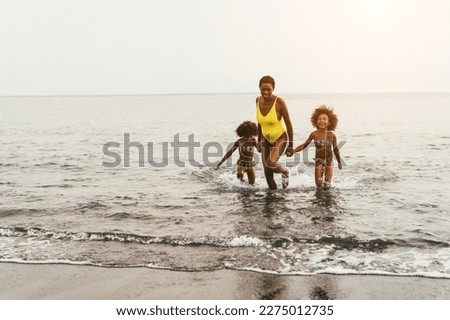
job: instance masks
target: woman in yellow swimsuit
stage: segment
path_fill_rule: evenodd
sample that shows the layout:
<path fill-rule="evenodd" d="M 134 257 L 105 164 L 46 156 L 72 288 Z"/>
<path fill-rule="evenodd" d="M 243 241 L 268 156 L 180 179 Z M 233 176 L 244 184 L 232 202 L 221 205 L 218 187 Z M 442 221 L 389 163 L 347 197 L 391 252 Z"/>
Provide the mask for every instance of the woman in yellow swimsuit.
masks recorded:
<path fill-rule="evenodd" d="M 258 139 L 266 180 L 270 189 L 273 190 L 277 189 L 277 185 L 274 179 L 274 173 L 282 174 L 282 184 L 283 188 L 287 188 L 289 181 L 289 170 L 278 162 L 279 159 L 283 153 L 292 153 L 293 149 L 293 128 L 285 102 L 279 97 L 272 94 L 275 87 L 275 82 L 273 78 L 269 76 L 265 76 L 260 79 L 259 85 L 261 96 L 256 99 L 256 114 L 258 125 Z M 282 119 L 285 125 L 283 127 Z"/>

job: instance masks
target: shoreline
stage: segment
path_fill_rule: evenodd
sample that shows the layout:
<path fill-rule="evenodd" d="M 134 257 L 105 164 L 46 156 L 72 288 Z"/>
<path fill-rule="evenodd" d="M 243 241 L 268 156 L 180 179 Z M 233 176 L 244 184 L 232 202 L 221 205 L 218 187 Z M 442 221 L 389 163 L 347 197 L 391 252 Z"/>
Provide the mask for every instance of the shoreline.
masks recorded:
<path fill-rule="evenodd" d="M 116 268 L 63 264 L 21 264 L 20 263 L 0 263 L 0 282 L 3 286 L 0 290 L 0 299 L 39 300 L 329 300 L 450 300 L 450 279 L 415 276 L 351 275 L 322 274 L 305 276 L 268 274 L 250 271 L 240 271 L 225 269 L 210 271 L 191 272 L 154 269 L 144 267 Z"/>

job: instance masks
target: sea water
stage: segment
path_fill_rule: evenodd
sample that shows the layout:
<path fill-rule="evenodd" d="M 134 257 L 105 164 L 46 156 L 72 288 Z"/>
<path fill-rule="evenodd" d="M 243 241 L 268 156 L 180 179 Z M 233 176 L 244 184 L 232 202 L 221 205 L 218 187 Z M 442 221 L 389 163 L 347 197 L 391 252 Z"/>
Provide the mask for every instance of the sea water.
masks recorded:
<path fill-rule="evenodd" d="M 450 125 L 450 93 L 392 94 L 280 94 L 286 101 L 294 129 L 294 146 L 302 143 L 313 129 L 309 121 L 313 109 L 322 104 L 333 106 L 340 120 L 336 131 L 344 163 L 342 171 L 335 168 L 331 189 L 316 189 L 314 182 L 313 146 L 291 158 L 283 157 L 279 160 L 289 168 L 291 175 L 289 187 L 285 190 L 269 191 L 258 155 L 255 186 L 240 183 L 235 176 L 237 153 L 217 171 L 212 168 L 236 139 L 235 128 L 244 120 L 255 120 L 255 94 L 109 96 L 0 97 L 0 261 L 22 263 L 58 263 L 115 267 L 143 267 L 193 271 L 207 271 L 227 268 L 285 275 L 336 274 L 374 274 L 450 278 Z"/>

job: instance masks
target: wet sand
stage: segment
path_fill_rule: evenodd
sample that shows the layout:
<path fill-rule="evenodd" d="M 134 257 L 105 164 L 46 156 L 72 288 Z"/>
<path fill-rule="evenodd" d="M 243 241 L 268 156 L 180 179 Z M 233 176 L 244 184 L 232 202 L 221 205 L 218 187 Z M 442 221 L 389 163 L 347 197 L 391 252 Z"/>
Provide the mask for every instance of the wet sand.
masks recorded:
<path fill-rule="evenodd" d="M 156 300 L 239 300 L 243 299 L 310 300 L 320 299 L 359 300 L 450 300 L 450 279 L 435 279 L 419 277 L 408 277 L 355 275 L 282 276 L 243 271 L 225 270 L 206 272 L 183 272 L 142 268 L 112 268 L 66 265 L 48 265 L 0 263 L 0 299 L 37 300 L 41 299 L 102 300 L 120 300 L 124 299 L 135 300 L 145 299 Z"/>

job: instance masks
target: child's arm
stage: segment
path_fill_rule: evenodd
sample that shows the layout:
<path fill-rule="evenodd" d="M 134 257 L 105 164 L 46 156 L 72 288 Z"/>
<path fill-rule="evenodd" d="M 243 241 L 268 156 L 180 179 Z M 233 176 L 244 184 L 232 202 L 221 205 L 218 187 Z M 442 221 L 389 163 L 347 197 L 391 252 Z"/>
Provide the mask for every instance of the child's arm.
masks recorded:
<path fill-rule="evenodd" d="M 215 170 L 217 170 L 222 164 L 222 163 L 226 161 L 239 146 L 239 140 L 237 140 L 234 144 L 232 148 L 227 151 L 227 152 L 217 165 L 216 164 Z"/>
<path fill-rule="evenodd" d="M 257 140 L 254 138 L 252 138 L 251 141 L 252 146 L 258 149 L 259 148 L 259 144 Z"/>
<path fill-rule="evenodd" d="M 341 171 L 342 168 L 342 165 L 341 160 L 340 151 L 338 147 L 337 141 L 337 137 L 333 132 L 333 149 L 336 159 L 338 163 L 338 167 Z"/>
<path fill-rule="evenodd" d="M 310 135 L 304 143 L 296 147 L 291 154 L 288 154 L 288 156 L 292 156 L 294 153 L 299 152 L 306 148 L 311 142 L 314 139 L 313 134 L 312 132 Z"/>

